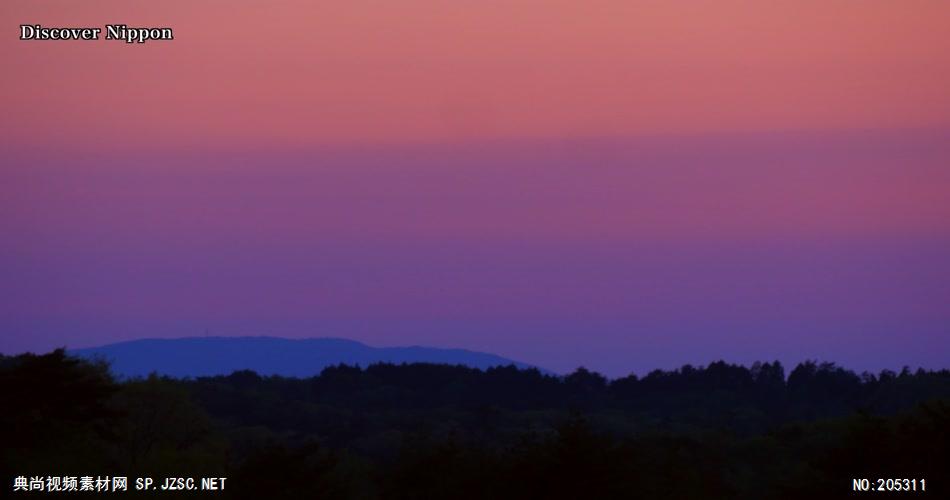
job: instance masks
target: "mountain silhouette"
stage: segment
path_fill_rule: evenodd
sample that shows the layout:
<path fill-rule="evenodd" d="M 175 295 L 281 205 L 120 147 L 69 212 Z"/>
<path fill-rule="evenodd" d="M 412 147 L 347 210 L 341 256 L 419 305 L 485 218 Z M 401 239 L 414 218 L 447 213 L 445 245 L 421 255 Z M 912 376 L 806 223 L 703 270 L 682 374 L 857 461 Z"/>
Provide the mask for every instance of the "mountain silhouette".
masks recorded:
<path fill-rule="evenodd" d="M 252 370 L 262 375 L 277 375 L 293 377 L 309 377 L 320 373 L 325 367 L 340 364 L 367 366 L 374 363 L 414 363 L 419 362 L 460 365 L 483 369 L 501 365 L 513 365 L 519 368 L 531 368 L 529 365 L 491 354 L 460 349 L 446 349 L 415 346 L 403 347 L 373 347 L 352 340 L 333 338 L 290 339 L 271 337 L 192 337 L 173 339 L 145 339 L 109 344 L 97 347 L 69 350 L 69 354 L 88 359 L 103 359 L 110 362 L 113 373 L 122 377 L 145 376 L 153 372 L 174 377 L 191 377 L 225 375 L 238 370 Z"/>

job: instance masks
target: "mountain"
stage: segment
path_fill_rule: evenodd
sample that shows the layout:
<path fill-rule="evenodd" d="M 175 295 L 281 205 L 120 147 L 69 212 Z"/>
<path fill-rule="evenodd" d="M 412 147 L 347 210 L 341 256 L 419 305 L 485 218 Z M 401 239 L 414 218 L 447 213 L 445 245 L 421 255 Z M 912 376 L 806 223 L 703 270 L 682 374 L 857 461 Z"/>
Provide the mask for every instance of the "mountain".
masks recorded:
<path fill-rule="evenodd" d="M 494 366 L 511 365 L 528 369 L 529 365 L 491 354 L 460 349 L 445 349 L 414 346 L 406 347 L 372 347 L 352 340 L 329 338 L 290 339 L 270 337 L 192 337 L 173 339 L 144 339 L 110 344 L 98 347 L 70 350 L 68 354 L 91 359 L 104 359 L 110 362 L 114 373 L 121 376 L 144 376 L 154 372 L 175 377 L 193 377 L 229 374 L 236 370 L 249 369 L 263 375 L 307 377 L 319 374 L 324 367 L 339 364 L 366 366 L 377 362 L 400 363 L 422 362 L 470 366 L 483 369 Z"/>

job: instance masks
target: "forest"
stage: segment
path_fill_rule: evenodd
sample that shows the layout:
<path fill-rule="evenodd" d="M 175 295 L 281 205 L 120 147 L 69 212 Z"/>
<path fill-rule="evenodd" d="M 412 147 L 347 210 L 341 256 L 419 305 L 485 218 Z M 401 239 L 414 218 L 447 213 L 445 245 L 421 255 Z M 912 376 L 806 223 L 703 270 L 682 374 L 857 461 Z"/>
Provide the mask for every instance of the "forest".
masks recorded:
<path fill-rule="evenodd" d="M 160 492 L 128 490 L 118 498 L 320 498 L 341 499 L 538 498 L 721 499 L 883 497 L 946 498 L 950 467 L 950 370 L 856 373 L 831 363 L 802 362 L 788 372 L 779 362 L 756 363 L 749 367 L 720 362 L 610 380 L 583 367 L 564 377 L 516 367 L 481 369 L 433 364 L 334 366 L 311 378 L 264 377 L 246 370 L 224 376 L 178 379 L 156 376 L 120 380 L 110 373 L 108 363 L 83 361 L 60 351 L 0 357 L 0 395 L 5 399 L 0 417 L 0 467 L 9 493 L 17 477 L 75 476 L 180 477 L 227 477 L 223 491 Z M 871 488 L 900 489 L 904 479 L 926 484 L 926 491 L 855 491 L 856 479 L 868 479 Z M 35 494 L 19 491 L 12 498 Z"/>

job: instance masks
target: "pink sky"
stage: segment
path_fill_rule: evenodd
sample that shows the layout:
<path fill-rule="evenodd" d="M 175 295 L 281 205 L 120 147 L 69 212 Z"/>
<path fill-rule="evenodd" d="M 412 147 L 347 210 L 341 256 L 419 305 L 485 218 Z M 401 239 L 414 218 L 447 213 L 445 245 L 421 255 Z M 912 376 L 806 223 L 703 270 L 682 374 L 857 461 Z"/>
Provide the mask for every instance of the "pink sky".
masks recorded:
<path fill-rule="evenodd" d="M 279 0 L 274 2 L 172 0 L 160 2 L 120 0 L 96 2 L 12 0 L 3 3 L 3 17 L 10 33 L 0 41 L 0 54 L 10 69 L 2 81 L 5 116 L 2 121 L 4 140 L 31 144 L 55 142 L 114 147 L 253 144 L 263 146 L 460 141 L 485 138 L 592 137 L 634 134 L 931 127 L 949 125 L 950 37 L 946 36 L 950 5 L 941 1 L 842 1 L 810 0 L 767 2 L 722 0 L 697 2 L 514 0 L 461 3 L 436 0 L 325 2 Z M 19 42 L 13 31 L 18 24 L 101 26 L 109 22 L 175 28 L 176 41 L 132 46 L 114 42 Z"/>
<path fill-rule="evenodd" d="M 381 345 L 420 344 L 481 349 L 561 371 L 583 364 L 616 375 L 635 370 L 728 360 L 824 358 L 859 368 L 943 365 L 950 354 L 950 192 L 950 3 L 937 1 L 624 2 L 508 1 L 461 2 L 31 1 L 9 0 L 0 9 L 9 35 L 0 39 L 0 56 L 9 69 L 0 80 L 0 296 L 0 352 L 86 346 L 145 336 L 230 335 L 341 336 Z M 151 43 L 18 41 L 17 25 L 98 26 L 108 23 L 174 27 L 176 41 Z"/>

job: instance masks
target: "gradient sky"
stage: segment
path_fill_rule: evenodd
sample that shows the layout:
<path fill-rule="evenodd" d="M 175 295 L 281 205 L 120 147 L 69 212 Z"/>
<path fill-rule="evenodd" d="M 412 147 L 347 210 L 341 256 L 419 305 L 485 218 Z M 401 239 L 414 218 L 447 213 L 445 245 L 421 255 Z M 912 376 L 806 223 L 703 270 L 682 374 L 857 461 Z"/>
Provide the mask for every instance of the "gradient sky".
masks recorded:
<path fill-rule="evenodd" d="M 218 335 L 338 336 L 383 346 L 415 344 L 485 350 L 562 372 L 583 364 L 611 375 L 724 359 L 731 361 L 823 359 L 857 369 L 948 366 L 950 344 L 950 3 L 941 1 L 490 1 L 73 1 L 6 0 L 0 8 L 5 34 L 0 43 L 0 322 L 0 352 L 88 346 L 132 338 Z M 147 43 L 18 41 L 18 25 L 99 26 L 109 23 L 174 27 L 176 41 Z"/>

